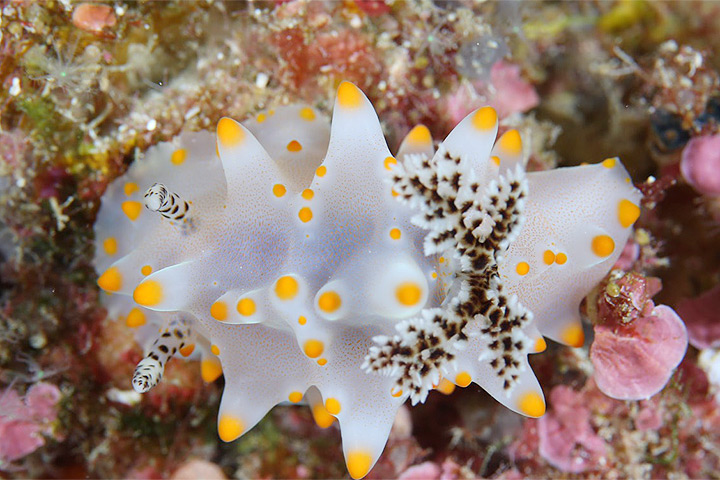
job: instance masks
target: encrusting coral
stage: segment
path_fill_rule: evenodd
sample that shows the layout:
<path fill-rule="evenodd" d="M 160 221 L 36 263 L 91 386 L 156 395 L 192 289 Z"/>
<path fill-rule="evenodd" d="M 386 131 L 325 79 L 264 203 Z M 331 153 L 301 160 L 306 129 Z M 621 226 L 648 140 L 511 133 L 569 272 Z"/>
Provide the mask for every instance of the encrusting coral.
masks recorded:
<path fill-rule="evenodd" d="M 474 381 L 511 410 L 536 418 L 546 412 L 542 391 L 527 362 L 527 354 L 545 350 L 545 336 L 571 346 L 582 346 L 584 339 L 578 309 L 581 300 L 616 262 L 639 214 L 640 195 L 616 157 L 593 165 L 526 174 L 519 132 L 510 129 L 497 139 L 497 113 L 490 107 L 481 108 L 466 116 L 435 151 L 428 129 L 418 125 L 408 134 L 395 157 L 389 153 L 374 109 L 360 89 L 345 81 L 339 87 L 331 125 L 311 107 L 290 106 L 264 112 L 243 125 L 223 117 L 216 133 L 188 133 L 152 149 L 107 189 L 96 225 L 98 285 L 111 294 L 104 299 L 112 316 L 123 316 L 148 354 L 137 366 L 132 385 L 144 393 L 160 380 L 167 360 L 176 355 L 202 359 L 203 377 L 209 382 L 224 373 L 225 385 L 218 423 L 219 437 L 230 442 L 249 430 L 278 402 L 308 403 L 320 427 L 339 421 L 348 470 L 355 479 L 365 476 L 382 452 L 398 408 L 409 397 L 415 404 L 444 380 L 465 388 Z"/>

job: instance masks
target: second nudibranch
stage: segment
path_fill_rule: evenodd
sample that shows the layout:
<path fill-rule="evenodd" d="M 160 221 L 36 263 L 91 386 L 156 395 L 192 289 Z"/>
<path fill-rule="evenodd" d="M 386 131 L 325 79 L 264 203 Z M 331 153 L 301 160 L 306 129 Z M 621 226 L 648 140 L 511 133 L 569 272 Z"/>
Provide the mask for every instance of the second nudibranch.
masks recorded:
<path fill-rule="evenodd" d="M 407 399 L 422 403 L 433 387 L 446 391 L 476 383 L 509 409 L 536 418 L 546 411 L 543 393 L 527 361 L 527 355 L 545 350 L 544 336 L 571 346 L 581 346 L 584 341 L 578 308 L 582 298 L 605 276 L 617 258 L 639 213 L 640 196 L 617 158 L 592 165 L 526 174 L 520 134 L 511 129 L 497 139 L 498 115 L 489 106 L 470 113 L 435 150 L 428 128 L 419 125 L 408 134 L 395 157 L 389 152 L 374 107 L 357 87 L 345 81 L 339 87 L 331 124 L 321 113 L 309 107 L 290 106 L 264 112 L 244 125 L 223 117 L 215 133 L 185 133 L 169 143 L 156 146 L 107 189 L 95 228 L 98 244 L 95 262 L 110 313 L 138 329 L 138 338 L 148 354 L 137 367 L 132 385 L 144 393 L 160 380 L 166 361 L 177 355 L 201 359 L 203 378 L 209 381 L 224 373 L 225 385 L 218 422 L 219 436 L 229 442 L 247 432 L 278 402 L 308 403 L 318 425 L 325 428 L 339 420 L 348 470 L 354 479 L 365 476 L 382 452 L 398 408 Z"/>

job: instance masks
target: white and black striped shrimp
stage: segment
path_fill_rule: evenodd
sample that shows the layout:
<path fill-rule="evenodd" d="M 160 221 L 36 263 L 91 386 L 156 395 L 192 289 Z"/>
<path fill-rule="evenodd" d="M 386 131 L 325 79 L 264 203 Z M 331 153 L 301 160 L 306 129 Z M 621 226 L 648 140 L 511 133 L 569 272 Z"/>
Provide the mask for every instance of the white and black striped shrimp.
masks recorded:
<path fill-rule="evenodd" d="M 158 212 L 164 217 L 171 220 L 179 221 L 185 219 L 189 216 L 190 206 L 189 202 L 184 200 L 177 194 L 168 190 L 163 184 L 155 183 L 144 193 L 145 205 L 149 210 Z"/>
<path fill-rule="evenodd" d="M 188 321 L 181 316 L 172 320 L 166 329 L 160 333 L 150 348 L 145 358 L 140 361 L 136 367 L 132 381 L 133 389 L 139 393 L 145 393 L 155 386 L 162 378 L 167 361 L 184 347 L 192 345 L 191 352 L 194 347 L 194 336 Z"/>

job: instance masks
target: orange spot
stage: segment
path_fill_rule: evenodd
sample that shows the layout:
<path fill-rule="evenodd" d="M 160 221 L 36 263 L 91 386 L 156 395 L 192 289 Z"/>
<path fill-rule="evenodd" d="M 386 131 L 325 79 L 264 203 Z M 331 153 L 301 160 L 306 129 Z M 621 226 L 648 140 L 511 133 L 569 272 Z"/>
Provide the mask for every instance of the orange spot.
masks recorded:
<path fill-rule="evenodd" d="M 446 395 L 449 395 L 455 391 L 456 385 L 444 378 L 442 378 L 436 388 L 436 390 L 437 390 Z"/>
<path fill-rule="evenodd" d="M 299 283 L 294 277 L 290 276 L 281 276 L 277 281 L 275 285 L 275 292 L 278 298 L 282 300 L 290 300 L 294 298 L 297 294 L 299 289 Z"/>
<path fill-rule="evenodd" d="M 136 328 L 146 324 L 146 317 L 143 311 L 136 307 L 130 310 L 126 319 L 126 325 L 131 328 Z"/>
<path fill-rule="evenodd" d="M 520 396 L 518 403 L 518 409 L 527 416 L 538 418 L 545 414 L 545 403 L 541 395 L 535 392 L 528 392 Z"/>
<path fill-rule="evenodd" d="M 187 357 L 191 355 L 194 351 L 195 347 L 195 344 L 189 344 L 180 348 L 179 352 L 183 357 Z"/>
<path fill-rule="evenodd" d="M 100 276 L 97 282 L 100 287 L 104 290 L 110 292 L 115 292 L 119 290 L 122 286 L 122 276 L 120 272 L 117 267 L 110 267 Z"/>
<path fill-rule="evenodd" d="M 304 342 L 303 349 L 305 354 L 310 358 L 317 358 L 323 353 L 324 349 L 324 345 L 322 341 L 314 339 L 310 339 Z"/>
<path fill-rule="evenodd" d="M 397 398 L 401 396 L 402 396 L 403 392 L 402 390 L 391 390 L 391 396 Z"/>
<path fill-rule="evenodd" d="M 301 194 L 302 198 L 309 201 L 310 199 L 311 201 L 314 196 L 314 192 L 313 190 L 308 188 L 308 189 L 303 190 L 303 191 Z"/>
<path fill-rule="evenodd" d="M 406 306 L 414 306 L 421 300 L 422 294 L 422 290 L 420 286 L 413 282 L 403 282 L 397 286 L 395 292 L 398 302 Z"/>
<path fill-rule="evenodd" d="M 323 358 L 321 358 L 317 360 L 318 365 L 323 366 L 327 364 L 327 359 Z"/>
<path fill-rule="evenodd" d="M 185 162 L 188 153 L 186 149 L 181 148 L 174 151 L 171 155 L 170 161 L 175 165 L 180 165 Z"/>
<path fill-rule="evenodd" d="M 455 379 L 455 383 L 459 386 L 463 388 L 467 387 L 471 383 L 472 379 L 469 373 L 467 372 L 461 372 L 459 373 L 458 373 Z"/>
<path fill-rule="evenodd" d="M 491 159 L 492 163 L 499 167 L 501 162 L 500 158 L 497 156 L 491 156 Z"/>
<path fill-rule="evenodd" d="M 302 150 L 302 146 L 298 141 L 294 140 L 293 140 L 287 144 L 287 150 L 291 152 L 298 152 Z"/>
<path fill-rule="evenodd" d="M 214 355 L 219 356 L 220 352 L 219 347 L 218 347 L 215 345 L 211 345 L 211 351 Z"/>
<path fill-rule="evenodd" d="M 362 94 L 358 88 L 350 82 L 344 81 L 339 85 L 337 98 L 340 106 L 344 108 L 358 108 L 362 103 Z"/>
<path fill-rule="evenodd" d="M 613 239 L 607 235 L 598 235 L 593 238 L 591 245 L 592 250 L 597 256 L 606 257 L 612 254 L 615 248 L 615 244 Z"/>
<path fill-rule="evenodd" d="M 558 253 L 555 258 L 555 262 L 560 265 L 562 265 L 566 263 L 567 259 L 567 255 L 564 253 Z"/>
<path fill-rule="evenodd" d="M 288 398 L 290 402 L 294 403 L 298 403 L 302 400 L 303 396 L 303 394 L 302 393 L 298 391 L 294 391 L 289 394 Z"/>
<path fill-rule="evenodd" d="M 149 265 L 143 265 L 145 266 L 141 267 L 141 273 L 143 276 L 147 276 L 151 274 L 152 272 L 152 267 Z"/>
<path fill-rule="evenodd" d="M 519 275 L 523 276 L 527 274 L 528 273 L 530 268 L 528 263 L 526 262 L 519 262 L 516 266 L 516 271 Z"/>
<path fill-rule="evenodd" d="M 534 346 L 535 352 L 541 352 L 547 349 L 547 344 L 544 338 L 543 337 L 539 337 L 536 341 Z"/>
<path fill-rule="evenodd" d="M 132 201 L 126 201 L 121 204 L 121 209 L 130 220 L 134 221 L 138 218 L 140 214 L 142 209 L 142 205 L 140 202 Z"/>
<path fill-rule="evenodd" d="M 314 112 L 311 108 L 307 107 L 301 109 L 300 113 L 300 117 L 305 120 L 310 121 L 314 120 L 316 117 Z"/>
<path fill-rule="evenodd" d="M 325 403 L 325 407 L 329 414 L 335 415 L 339 414 L 341 410 L 341 406 L 340 402 L 336 399 L 331 397 L 327 399 Z"/>
<path fill-rule="evenodd" d="M 201 365 L 201 374 L 202 378 L 206 383 L 210 383 L 219 378 L 222 373 L 222 368 L 220 363 L 218 359 L 213 357 L 211 358 L 209 357 L 202 360 Z"/>
<path fill-rule="evenodd" d="M 263 123 L 267 118 L 267 116 L 263 113 L 261 113 L 257 115 L 256 120 L 259 123 Z"/>
<path fill-rule="evenodd" d="M 227 304 L 222 301 L 218 301 L 213 303 L 210 310 L 211 316 L 215 319 L 219 321 L 224 321 L 227 319 L 228 311 Z"/>
<path fill-rule="evenodd" d="M 476 111 L 472 118 L 472 124 L 476 129 L 484 131 L 494 128 L 497 123 L 497 114 L 494 108 L 487 106 L 489 107 L 482 107 Z"/>
<path fill-rule="evenodd" d="M 357 480 L 365 476 L 369 472 L 373 459 L 369 452 L 358 450 L 348 451 L 346 460 L 347 468 L 350 475 L 353 479 Z"/>
<path fill-rule="evenodd" d="M 302 316 L 299 316 L 298 321 L 299 324 L 301 325 L 305 325 L 307 321 L 306 317 Z"/>
<path fill-rule="evenodd" d="M 312 218 L 313 217 L 312 210 L 308 207 L 304 207 L 302 208 L 301 208 L 298 214 L 299 219 L 304 223 L 305 223 L 309 222 Z"/>
<path fill-rule="evenodd" d="M 399 240 L 401 237 L 401 232 L 398 228 L 394 228 L 390 230 L 390 237 L 394 240 Z"/>
<path fill-rule="evenodd" d="M 335 417 L 329 414 L 325 408 L 320 402 L 312 406 L 312 414 L 314 419 L 316 423 L 319 427 L 324 429 L 329 427 L 335 422 Z"/>
<path fill-rule="evenodd" d="M 240 419 L 234 416 L 222 414 L 219 419 L 218 426 L 218 433 L 220 438 L 225 442 L 230 442 L 241 436 L 244 430 L 244 424 Z"/>
<path fill-rule="evenodd" d="M 321 165 L 316 170 L 316 175 L 319 177 L 324 177 L 327 171 L 327 169 L 325 166 Z"/>
<path fill-rule="evenodd" d="M 392 166 L 397 164 L 397 160 L 393 157 L 389 156 L 385 158 L 384 163 L 384 168 L 387 170 L 391 170 Z"/>
<path fill-rule="evenodd" d="M 333 291 L 326 291 L 321 294 L 318 299 L 318 308 L 322 311 L 327 313 L 331 313 L 336 311 L 341 307 L 342 301 L 340 296 L 337 292 Z"/>
<path fill-rule="evenodd" d="M 555 253 L 550 250 L 546 250 L 543 254 L 543 261 L 546 265 L 550 265 L 555 262 L 556 258 Z"/>
<path fill-rule="evenodd" d="M 105 239 L 103 243 L 103 248 L 106 254 L 109 255 L 114 255 L 116 254 L 118 249 L 118 245 L 117 241 L 114 237 L 110 237 L 106 239 Z"/>
<path fill-rule="evenodd" d="M 134 182 L 129 182 L 125 184 L 123 189 L 126 196 L 130 196 L 134 192 L 139 190 L 139 186 Z"/>
<path fill-rule="evenodd" d="M 162 300 L 163 294 L 163 290 L 161 285 L 159 282 L 152 280 L 145 280 L 136 287 L 133 293 L 133 297 L 136 303 L 145 306 L 155 306 Z"/>
<path fill-rule="evenodd" d="M 615 158 L 607 158 L 609 159 L 605 159 L 602 163 L 603 167 L 610 169 L 614 167 L 616 165 L 617 161 L 617 159 Z"/>
<path fill-rule="evenodd" d="M 230 118 L 225 117 L 220 119 L 217 128 L 217 137 L 221 145 L 225 148 L 231 148 L 237 146 L 243 141 L 245 134 L 241 126 Z"/>
<path fill-rule="evenodd" d="M 624 199 L 619 202 L 617 211 L 618 219 L 621 225 L 625 228 L 627 228 L 634 224 L 638 218 L 640 214 L 640 209 L 637 205 L 626 199 Z"/>
<path fill-rule="evenodd" d="M 250 316 L 254 314 L 256 310 L 256 306 L 254 301 L 249 298 L 242 298 L 238 303 L 236 308 L 239 313 L 244 316 Z"/>
<path fill-rule="evenodd" d="M 575 323 L 565 328 L 561 333 L 561 340 L 564 341 L 567 345 L 578 348 L 583 346 L 585 338 L 583 329 L 581 323 Z"/>
<path fill-rule="evenodd" d="M 426 126 L 422 125 L 417 125 L 409 132 L 406 138 L 410 144 L 417 145 L 425 145 L 432 144 L 432 139 L 431 134 L 429 130 Z"/>
<path fill-rule="evenodd" d="M 504 133 L 498 142 L 501 148 L 505 151 L 512 155 L 518 155 L 522 153 L 522 142 L 521 137 L 519 133 L 516 129 L 511 129 Z"/>
<path fill-rule="evenodd" d="M 280 198 L 284 196 L 286 192 L 286 188 L 284 185 L 280 184 L 275 184 L 273 187 L 273 193 L 276 197 Z"/>

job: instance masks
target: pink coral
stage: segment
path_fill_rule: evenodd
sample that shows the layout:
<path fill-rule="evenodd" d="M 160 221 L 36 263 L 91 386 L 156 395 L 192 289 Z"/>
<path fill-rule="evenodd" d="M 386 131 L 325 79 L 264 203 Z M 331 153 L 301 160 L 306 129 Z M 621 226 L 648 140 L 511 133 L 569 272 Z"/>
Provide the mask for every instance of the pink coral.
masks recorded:
<path fill-rule="evenodd" d="M 631 269 L 636 261 L 639 259 L 640 253 L 640 247 L 635 240 L 631 237 L 625 245 L 620 256 L 614 265 L 613 268 L 627 271 Z"/>
<path fill-rule="evenodd" d="M 496 92 L 494 96 L 490 98 L 490 105 L 494 107 L 502 119 L 516 112 L 524 112 L 538 105 L 539 101 L 539 97 L 534 87 L 521 77 L 520 67 L 514 64 L 502 61 L 499 61 L 492 66 L 490 80 Z"/>
<path fill-rule="evenodd" d="M 448 96 L 445 101 L 445 109 L 454 125 L 476 108 L 487 105 L 493 106 L 500 117 L 504 118 L 516 112 L 524 112 L 538 105 L 539 97 L 534 87 L 521 77 L 520 67 L 509 62 L 499 61 L 492 66 L 490 74 L 490 88 L 485 82 L 477 81 L 471 85 L 463 84 L 453 93 Z M 478 92 L 489 91 L 484 94 Z"/>
<path fill-rule="evenodd" d="M 539 449 L 541 456 L 554 466 L 566 472 L 573 473 L 579 473 L 594 469 L 605 454 L 607 449 L 605 442 L 593 429 L 590 422 L 590 411 L 582 394 L 562 385 L 558 385 L 551 390 L 550 398 L 551 410 L 538 421 Z"/>
<path fill-rule="evenodd" d="M 43 435 L 49 435 L 53 432 L 50 424 L 57 418 L 57 403 L 61 396 L 59 389 L 54 385 L 47 383 L 38 383 L 29 389 L 23 401 L 15 390 L 8 388 L 0 396 L 0 463 L 15 461 L 31 453 L 44 444 Z"/>
<path fill-rule="evenodd" d="M 641 404 L 640 409 L 635 419 L 635 425 L 638 430 L 645 431 L 655 431 L 662 427 L 663 423 L 663 411 L 656 402 L 651 399 L 650 400 L 642 401 Z"/>
<path fill-rule="evenodd" d="M 412 466 L 403 472 L 398 476 L 398 480 L 439 480 L 441 473 L 441 468 L 436 463 L 427 461 L 421 464 Z"/>
<path fill-rule="evenodd" d="M 619 322 L 609 322 L 595 326 L 595 339 L 590 350 L 590 357 L 595 369 L 595 381 L 602 392 L 613 398 L 628 400 L 635 400 L 647 398 L 659 392 L 668 381 L 673 371 L 684 357 L 687 347 L 688 340 L 686 328 L 681 318 L 669 307 L 661 305 L 654 308 L 651 315 L 641 317 L 626 326 Z"/>
<path fill-rule="evenodd" d="M 682 153 L 682 158 L 680 166 L 682 175 L 695 189 L 701 193 L 712 196 L 720 196 L 720 134 L 702 136 L 691 139 L 685 147 Z"/>
<path fill-rule="evenodd" d="M 720 347 L 720 317 L 717 312 L 720 312 L 720 285 L 718 285 L 694 299 L 686 299 L 680 302 L 677 308 L 678 312 L 684 320 L 687 326 L 690 344 L 699 349 Z"/>

